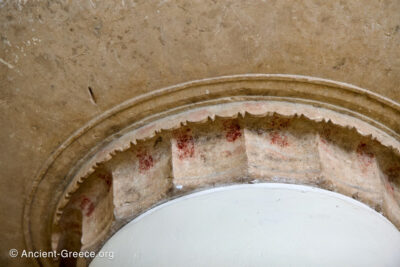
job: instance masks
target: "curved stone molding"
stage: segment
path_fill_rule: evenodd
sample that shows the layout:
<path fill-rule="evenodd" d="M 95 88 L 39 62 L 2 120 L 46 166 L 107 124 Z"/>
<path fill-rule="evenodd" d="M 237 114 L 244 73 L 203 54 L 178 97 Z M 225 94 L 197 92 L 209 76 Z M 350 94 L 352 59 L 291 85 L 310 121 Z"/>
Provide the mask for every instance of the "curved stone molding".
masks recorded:
<path fill-rule="evenodd" d="M 130 131 L 125 134 L 120 133 L 120 137 L 107 145 L 85 163 L 79 171 L 75 174 L 74 183 L 72 182 L 68 191 L 72 193 L 77 186 L 94 171 L 97 165 L 104 163 L 111 159 L 117 152 L 121 152 L 131 148 L 132 145 L 136 145 L 138 141 L 152 138 L 162 131 L 177 129 L 186 124 L 192 122 L 200 123 L 215 120 L 215 117 L 234 118 L 240 114 L 244 118 L 246 114 L 264 117 L 274 113 L 290 117 L 298 115 L 302 115 L 313 121 L 320 122 L 331 122 L 342 127 L 353 128 L 362 136 L 370 136 L 386 146 L 400 153 L 400 146 L 397 140 L 361 120 L 354 118 L 323 108 L 316 108 L 309 105 L 284 101 L 278 101 L 274 100 L 266 101 L 259 97 L 259 101 L 239 101 L 234 103 L 222 104 L 215 106 L 209 106 L 202 108 L 197 108 L 191 111 L 161 119 L 156 121 L 136 130 Z M 63 206 L 62 200 L 59 206 Z"/>
<path fill-rule="evenodd" d="M 83 249 L 96 248 L 112 233 L 122 225 L 153 205 L 192 190 L 228 183 L 259 181 L 309 184 L 343 193 L 355 197 L 384 213 L 399 227 L 398 201 L 399 157 L 400 108 L 398 104 L 360 88 L 327 80 L 288 75 L 240 75 L 192 82 L 163 89 L 123 103 L 96 118 L 69 138 L 51 157 L 35 179 L 30 196 L 26 203 L 24 217 L 25 236 L 28 248 L 36 250 L 50 249 L 53 235 L 53 244 L 67 243 L 82 237 Z M 76 231 L 69 236 L 63 235 L 63 223 L 76 225 Z M 123 181 L 135 177 L 133 189 L 129 189 Z M 285 163 L 272 174 L 273 164 L 283 160 Z M 226 154 L 217 153 L 212 148 L 217 148 Z M 339 168 L 332 168 L 336 164 L 341 164 Z"/>
<path fill-rule="evenodd" d="M 68 221 L 70 225 L 82 225 L 82 249 L 95 249 L 115 231 L 124 224 L 158 203 L 198 189 L 237 183 L 274 182 L 312 185 L 345 194 L 361 201 L 382 212 L 396 225 L 400 227 L 400 191 L 398 186 L 400 171 L 400 159 L 397 151 L 384 146 L 372 137 L 380 134 L 363 122 L 352 121 L 359 128 L 351 128 L 332 123 L 344 123 L 351 118 L 321 109 L 315 110 L 313 115 L 311 108 L 307 117 L 302 114 L 307 112 L 307 107 L 298 104 L 262 102 L 245 102 L 217 106 L 225 116 L 213 116 L 213 119 L 207 119 L 208 113 L 213 107 L 203 108 L 186 115 L 192 122 L 181 122 L 174 120 L 183 117 L 167 118 L 156 123 L 160 126 L 168 122 L 170 129 L 154 131 L 155 124 L 134 132 L 129 132 L 98 153 L 76 176 L 77 183 L 72 183 L 59 203 L 54 223 L 56 227 L 62 220 L 63 209 L 70 209 L 71 202 L 82 211 L 82 219 L 72 223 Z M 108 210 L 101 207 L 98 195 L 101 190 L 99 186 L 113 192 L 102 197 L 109 200 L 111 195 L 113 204 L 108 206 Z M 294 116 L 284 116 L 264 110 L 273 107 L 275 111 L 280 109 L 273 104 L 283 106 L 288 112 L 296 110 Z M 323 114 L 332 122 L 314 118 Z M 246 112 L 236 113 L 236 108 L 246 108 Z M 356 129 L 369 134 L 363 136 Z M 256 110 L 252 116 L 247 110 Z M 139 140 L 134 138 L 141 135 L 143 139 Z M 144 133 L 150 134 L 144 139 Z M 75 199 L 80 201 L 76 206 Z M 104 183 L 106 174 L 108 181 Z"/>

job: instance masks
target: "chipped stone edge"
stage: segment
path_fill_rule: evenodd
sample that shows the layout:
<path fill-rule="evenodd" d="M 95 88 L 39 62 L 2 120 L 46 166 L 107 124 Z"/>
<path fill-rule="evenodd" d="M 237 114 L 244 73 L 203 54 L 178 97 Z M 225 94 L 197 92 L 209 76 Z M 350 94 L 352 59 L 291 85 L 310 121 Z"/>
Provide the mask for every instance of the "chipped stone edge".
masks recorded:
<path fill-rule="evenodd" d="M 202 86 L 214 86 L 222 84 L 234 84 L 238 82 L 283 82 L 303 84 L 308 84 L 316 86 L 326 87 L 347 93 L 351 92 L 356 96 L 364 96 L 370 101 L 377 103 L 381 106 L 380 110 L 384 110 L 389 109 L 396 114 L 396 118 L 400 112 L 400 104 L 390 99 L 362 88 L 349 84 L 326 79 L 307 76 L 288 74 L 239 74 L 235 75 L 223 76 L 192 81 L 179 84 L 152 91 L 130 99 L 114 107 L 95 117 L 65 140 L 49 157 L 33 178 L 31 186 L 27 188 L 27 192 L 23 209 L 22 220 L 22 224 L 25 246 L 29 250 L 39 249 L 45 246 L 42 241 L 38 240 L 33 236 L 32 231 L 33 227 L 31 219 L 31 215 L 37 209 L 35 203 L 38 190 L 40 185 L 58 160 L 69 148 L 73 143 L 109 118 L 150 100 L 150 99 L 164 96 Z M 400 140 L 400 135 L 390 127 L 381 124 L 383 131 L 391 134 L 395 139 Z M 35 263 L 40 265 L 44 263 L 42 259 L 36 259 Z M 374 122 L 381 121 L 379 120 L 364 116 Z M 301 99 L 308 99 L 307 95 L 302 95 Z M 321 103 L 329 103 L 329 101 L 317 101 Z M 396 127 L 400 126 L 400 123 L 395 123 Z M 361 105 L 355 104 L 356 107 Z"/>
<path fill-rule="evenodd" d="M 121 153 L 130 149 L 138 143 L 150 139 L 160 133 L 175 130 L 190 123 L 209 123 L 214 121 L 216 117 L 228 119 L 233 119 L 240 115 L 244 118 L 247 114 L 260 117 L 267 117 L 275 114 L 291 118 L 302 116 L 312 121 L 320 123 L 330 123 L 350 130 L 354 130 L 363 137 L 368 137 L 381 143 L 381 144 L 394 150 L 400 154 L 400 144 L 392 137 L 363 121 L 353 117 L 320 107 L 315 107 L 303 104 L 278 101 L 242 101 L 198 108 L 183 113 L 165 117 L 150 124 L 127 133 L 107 145 L 99 151 L 87 162 L 81 168 L 75 175 L 58 204 L 53 221 L 54 225 L 58 223 L 65 207 L 73 193 L 77 191 L 84 180 L 94 173 L 98 166 L 105 163 L 113 158 L 117 153 Z M 352 124 L 348 123 L 350 120 Z"/>

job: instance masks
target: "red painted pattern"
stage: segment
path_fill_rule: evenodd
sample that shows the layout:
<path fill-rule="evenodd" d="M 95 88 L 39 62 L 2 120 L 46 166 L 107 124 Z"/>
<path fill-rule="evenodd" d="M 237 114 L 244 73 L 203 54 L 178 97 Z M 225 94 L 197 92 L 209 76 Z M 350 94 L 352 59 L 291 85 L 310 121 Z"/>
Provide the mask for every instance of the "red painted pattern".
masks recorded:
<path fill-rule="evenodd" d="M 281 147 L 285 147 L 289 146 L 289 144 L 287 136 L 283 135 L 282 135 L 278 132 L 275 131 L 270 133 L 271 140 L 270 141 L 271 144 L 277 145 Z"/>
<path fill-rule="evenodd" d="M 98 177 L 105 182 L 107 188 L 107 192 L 109 192 L 111 188 L 112 184 L 112 178 L 111 174 L 107 173 L 102 173 L 98 174 Z"/>
<path fill-rule="evenodd" d="M 375 156 L 374 155 L 370 150 L 367 144 L 363 143 L 360 143 L 357 147 L 356 151 L 357 155 L 357 158 L 361 165 L 363 172 L 366 172 L 371 165 L 373 164 Z"/>
<path fill-rule="evenodd" d="M 235 142 L 238 138 L 242 136 L 241 128 L 237 121 L 225 121 L 223 125 L 226 132 L 226 140 L 229 142 Z"/>
<path fill-rule="evenodd" d="M 154 162 L 153 158 L 146 150 L 142 149 L 141 149 L 137 152 L 137 156 L 139 160 L 139 171 L 141 172 L 145 172 L 149 170 L 154 166 Z"/>
<path fill-rule="evenodd" d="M 83 196 L 80 203 L 80 207 L 83 213 L 87 216 L 91 216 L 95 208 L 95 207 L 94 203 L 88 198 L 89 197 Z"/>
<path fill-rule="evenodd" d="M 280 130 L 281 129 L 287 128 L 290 124 L 290 119 L 288 119 L 280 117 L 275 116 L 271 118 L 270 125 L 272 128 Z"/>
<path fill-rule="evenodd" d="M 174 132 L 174 135 L 176 140 L 178 151 L 178 156 L 180 160 L 181 160 L 194 157 L 195 151 L 194 140 L 190 129 L 185 129 L 187 130 L 183 130 Z"/>

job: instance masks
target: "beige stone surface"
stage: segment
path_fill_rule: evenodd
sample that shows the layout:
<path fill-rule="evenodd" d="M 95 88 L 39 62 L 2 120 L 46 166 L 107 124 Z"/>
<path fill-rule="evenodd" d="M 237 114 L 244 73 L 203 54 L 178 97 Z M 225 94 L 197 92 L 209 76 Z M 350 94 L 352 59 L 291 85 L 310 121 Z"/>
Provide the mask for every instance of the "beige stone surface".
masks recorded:
<path fill-rule="evenodd" d="M 82 165 L 82 171 L 76 173 L 72 181 L 78 181 L 64 191 L 58 206 L 52 229 L 52 248 L 97 251 L 101 245 L 125 224 L 153 206 L 194 191 L 229 184 L 262 182 L 304 184 L 331 190 L 354 198 L 368 205 L 384 215 L 398 227 L 400 227 L 400 188 L 398 184 L 400 180 L 400 173 L 397 167 L 400 162 L 400 152 L 395 147 L 385 146 L 375 137 L 379 130 L 370 125 L 364 125 L 365 129 L 356 120 L 332 111 L 328 112 L 322 108 L 313 107 L 314 114 L 303 111 L 302 115 L 285 116 L 264 112 L 271 107 L 271 102 L 253 101 L 238 103 L 220 104 L 216 106 L 231 117 L 216 116 L 205 120 L 198 114 L 206 115 L 216 107 L 210 106 L 194 111 L 191 115 L 186 112 L 174 118 L 167 117 L 155 122 L 158 127 L 150 125 L 145 126 L 150 137 L 132 142 L 135 133 L 141 137 L 145 131 L 141 129 L 118 136 L 116 142 L 108 144 L 112 149 L 109 157 L 103 158 L 104 149 L 100 150 L 92 159 L 96 159 L 90 169 L 88 164 Z M 77 225 L 81 226 L 82 232 L 78 247 L 74 246 L 76 237 L 70 233 Z M 165 124 L 167 120 L 170 126 L 178 122 L 182 127 L 152 131 Z M 256 115 L 247 112 L 229 113 L 241 107 L 247 110 L 257 110 Z M 81 208 L 81 216 L 70 218 L 71 211 Z M 311 116 L 325 114 L 324 120 L 317 120 Z M 340 126 L 338 117 L 344 117 L 347 124 Z M 181 117 L 193 122 L 174 121 Z M 37 225 L 32 224 L 30 229 L 39 229 Z M 282 102 L 280 106 L 289 106 L 291 104 Z M 370 131 L 368 135 L 359 133 L 361 131 Z M 302 105 L 296 104 L 299 113 Z M 111 206 L 105 206 L 105 203 L 115 203 Z M 111 186 L 113 194 L 109 194 Z M 328 118 L 334 122 L 327 122 Z"/>
<path fill-rule="evenodd" d="M 316 179 L 320 176 L 321 171 L 321 167 L 317 145 L 315 141 L 315 134 L 312 129 L 316 127 L 306 122 L 283 117 L 274 116 L 263 121 L 255 120 L 253 125 L 245 130 L 246 152 L 248 160 L 248 169 L 249 175 L 263 181 L 269 181 L 293 183 L 307 183 L 311 180 Z"/>
<path fill-rule="evenodd" d="M 246 176 L 247 160 L 245 151 L 244 136 L 243 131 L 238 121 L 229 119 L 227 120 L 218 121 L 214 124 L 208 124 L 198 127 L 187 127 L 175 131 L 171 141 L 172 149 L 173 180 L 175 187 L 181 188 L 197 188 L 200 183 L 203 186 L 219 183 L 228 183 L 232 181 L 239 180 Z"/>
<path fill-rule="evenodd" d="M 32 188 L 32 181 L 61 144 L 91 120 L 124 101 L 164 87 L 188 81 L 234 74 L 263 73 L 293 74 L 324 78 L 355 85 L 400 103 L 400 2 L 396 1 L 233 1 L 95 1 L 0 1 L 0 32 L 1 36 L 0 63 L 0 137 L 1 225 L 0 264 L 7 266 L 24 266 L 32 261 L 11 259 L 7 253 L 10 248 L 24 249 L 23 222 L 24 203 Z M 107 136 L 120 130 L 118 122 L 113 122 L 113 128 L 91 132 L 93 143 L 103 139 L 103 132 Z M 64 181 L 64 169 L 58 180 L 63 182 L 58 191 L 62 192 L 69 181 Z M 74 144 L 88 150 L 93 145 L 80 141 Z M 160 104 L 155 97 L 147 106 L 154 109 Z M 398 173 L 395 165 L 391 173 L 396 181 Z M 308 91 L 313 92 L 314 87 L 310 86 Z"/>
<path fill-rule="evenodd" d="M 117 155 L 110 164 L 112 177 L 113 191 L 114 215 L 116 219 L 127 218 L 130 214 L 142 211 L 143 207 L 147 207 L 161 200 L 165 197 L 166 193 L 170 187 L 172 174 L 171 173 L 171 150 L 170 145 L 162 141 L 162 136 L 158 139 L 149 141 L 134 149 L 129 150 L 127 155 Z M 141 205 L 137 205 L 140 200 Z"/>

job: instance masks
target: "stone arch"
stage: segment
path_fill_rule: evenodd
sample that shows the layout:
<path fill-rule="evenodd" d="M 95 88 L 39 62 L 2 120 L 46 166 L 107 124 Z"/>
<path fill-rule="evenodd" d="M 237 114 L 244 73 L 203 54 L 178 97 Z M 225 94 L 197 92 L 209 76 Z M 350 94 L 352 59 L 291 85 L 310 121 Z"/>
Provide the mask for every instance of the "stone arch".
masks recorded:
<path fill-rule="evenodd" d="M 28 246 L 57 248 L 70 243 L 63 230 L 62 223 L 71 223 L 81 228 L 81 250 L 97 250 L 110 235 L 139 214 L 157 204 L 192 191 L 225 184 L 257 182 L 279 182 L 307 184 L 339 192 L 353 197 L 384 213 L 395 225 L 400 226 L 399 197 L 400 148 L 398 135 L 400 107 L 391 101 L 354 86 L 314 78 L 284 75 L 244 75 L 197 81 L 163 89 L 147 96 L 124 103 L 99 117 L 83 128 L 63 144 L 38 177 L 37 184 L 28 200 L 25 219 Z M 63 214 L 78 210 L 82 212 L 71 222 L 62 218 Z M 35 197 L 45 188 L 54 188 L 54 192 Z M 46 224 L 39 223 L 34 214 L 43 214 Z M 43 209 L 46 199 L 51 209 Z M 56 172 L 66 179 L 57 179 Z M 35 237 L 32 232 L 43 234 Z"/>

